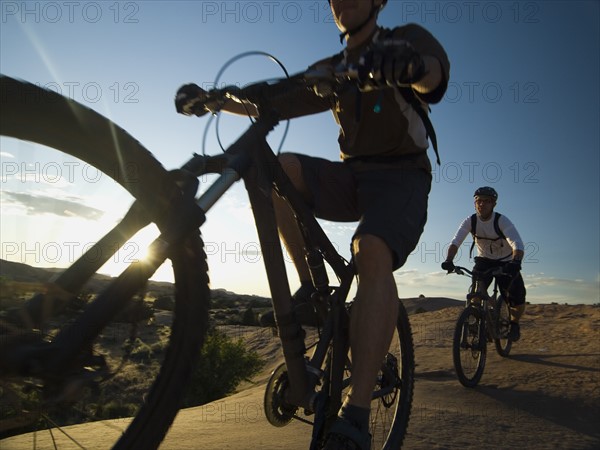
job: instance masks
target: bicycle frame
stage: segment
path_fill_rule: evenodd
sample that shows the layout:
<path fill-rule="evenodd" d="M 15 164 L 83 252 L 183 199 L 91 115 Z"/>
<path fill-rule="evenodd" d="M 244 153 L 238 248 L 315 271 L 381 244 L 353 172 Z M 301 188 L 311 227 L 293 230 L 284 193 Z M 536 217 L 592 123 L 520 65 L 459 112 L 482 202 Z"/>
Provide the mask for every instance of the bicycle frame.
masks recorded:
<path fill-rule="evenodd" d="M 103 171 L 128 159 L 147 170 L 138 186 L 125 176 L 114 178 L 138 199 L 119 223 L 65 271 L 47 284 L 47 289 L 1 319 L 2 332 L 9 338 L 0 348 L 0 374 L 10 381 L 16 397 L 34 387 L 33 407 L 26 407 L 15 401 L 10 410 L 33 426 L 43 412 L 62 414 L 63 405 L 70 410 L 75 406 L 65 403 L 87 387 L 92 391 L 118 374 L 130 355 L 131 345 L 123 353 L 120 364 L 114 372 L 112 355 L 103 354 L 105 333 L 117 320 L 135 318 L 119 316 L 145 288 L 148 280 L 167 258 L 172 259 L 175 282 L 175 307 L 170 336 L 158 374 L 144 397 L 139 397 L 140 408 L 116 444 L 117 448 L 158 448 L 178 410 L 209 326 L 210 292 L 206 256 L 199 230 L 208 212 L 236 181 L 244 182 L 254 214 L 285 362 L 279 365 L 268 381 L 264 399 L 266 418 L 272 426 L 284 426 L 293 419 L 312 425 L 311 450 L 321 445 L 342 404 L 342 395 L 352 382 L 353 362 L 349 353 L 350 303 L 345 303 L 355 276 L 354 262 L 339 255 L 285 172 L 265 138 L 280 120 L 263 92 L 254 93 L 254 84 L 240 94 L 238 87 L 215 91 L 216 105 L 224 98 L 241 99 L 256 106 L 259 117 L 233 145 L 217 156 L 195 155 L 179 169 L 168 172 L 134 138 L 107 119 L 59 95 L 48 94 L 53 101 L 44 103 L 31 114 L 23 96 L 12 95 L 10 106 L 15 110 L 12 121 L 2 121 L 2 134 L 47 145 L 91 162 Z M 409 316 L 399 301 L 394 338 L 382 362 L 371 397 L 375 416 L 369 427 L 373 443 L 386 449 L 399 448 L 405 437 L 413 398 L 414 376 L 414 350 Z M 316 292 L 310 298 L 319 319 L 317 340 L 309 345 L 292 303 L 274 207 L 282 201 L 288 204 L 299 226 L 307 264 Z M 156 223 L 161 234 L 150 246 L 149 255 L 131 265 L 95 298 L 73 303 L 85 284 L 104 263 L 138 231 L 150 223 Z M 301 74 L 276 86 L 275 92 L 289 93 L 288 86 L 302 89 L 323 79 L 339 86 L 355 81 L 350 72 L 339 70 L 335 75 Z M 12 92 L 44 92 L 29 83 L 2 78 Z M 218 178 L 196 199 L 200 174 L 218 174 Z M 73 133 L 60 133 L 80 116 L 90 117 L 84 126 L 75 125 Z M 49 127 L 47 117 L 55 118 L 62 128 Z M 15 429 L 18 424 L 12 419 L 1 431 Z M 119 153 L 117 143 L 124 143 L 130 154 Z M 42 428 L 52 429 L 54 424 L 48 415 Z M 133 342 L 136 325 L 132 322 L 129 343 Z M 39 408 L 40 414 L 32 416 L 27 411 Z M 328 272 L 338 279 L 330 285 Z M 31 116 L 33 127 L 24 127 Z"/>
<path fill-rule="evenodd" d="M 347 312 L 344 306 L 354 275 L 353 265 L 340 256 L 287 176 L 265 138 L 279 121 L 273 112 L 260 116 L 235 143 L 221 155 L 215 156 L 194 155 L 179 171 L 187 182 L 197 187 L 197 177 L 209 173 L 221 174 L 195 202 L 205 214 L 234 183 L 242 179 L 247 190 L 254 215 L 288 374 L 290 388 L 286 402 L 314 412 L 316 397 L 315 390 L 331 339 L 344 333 Z M 185 223 L 164 233 L 150 245 L 154 256 L 148 261 L 134 263 L 116 279 L 117 289 L 110 289 L 92 302 L 75 322 L 61 331 L 52 343 L 33 347 L 28 351 L 19 353 L 11 364 L 20 369 L 25 362 L 33 360 L 43 362 L 43 370 L 58 373 L 73 360 L 81 349 L 90 344 L 94 339 L 168 256 L 170 246 L 205 221 L 204 217 L 196 218 L 187 207 L 174 222 Z M 288 202 L 298 220 L 305 241 L 306 249 L 313 251 L 328 263 L 338 278 L 340 284 L 328 298 L 333 313 L 324 327 L 322 337 L 307 362 L 302 329 L 293 314 L 291 296 L 271 197 L 273 189 Z M 148 215 L 135 203 L 122 221 L 74 264 L 54 280 L 54 284 L 62 293 L 63 298 L 76 291 L 105 262 L 100 258 L 87 258 L 90 252 L 110 258 L 109 248 L 115 249 L 115 241 L 122 245 L 139 230 L 149 223 Z M 336 339 L 332 368 L 342 374 L 348 349 L 346 339 Z M 43 307 L 39 297 L 31 300 L 27 307 L 34 316 L 39 316 Z M 337 393 L 335 401 L 341 405 L 342 377 L 333 376 L 333 380 L 340 380 L 340 385 L 331 386 L 331 393 Z M 93 318 L 94 327 L 82 325 Z M 113 295 L 124 291 L 126 295 Z"/>
<path fill-rule="evenodd" d="M 339 336 L 344 325 L 341 312 L 345 311 L 344 304 L 354 276 L 354 267 L 340 256 L 289 179 L 266 141 L 267 134 L 278 122 L 275 113 L 264 114 L 221 156 L 214 157 L 197 155 L 184 165 L 183 169 L 197 176 L 208 173 L 222 174 L 196 202 L 206 213 L 230 186 L 242 177 L 249 195 L 263 256 L 275 314 L 287 369 L 290 386 L 288 400 L 291 404 L 314 411 L 315 407 L 314 389 L 318 380 L 314 375 L 319 374 L 327 352 L 327 348 L 333 336 Z M 296 217 L 305 242 L 306 250 L 315 252 L 329 264 L 338 278 L 340 285 L 331 296 L 329 300 L 334 311 L 333 322 L 325 324 L 322 337 L 308 361 L 304 357 L 305 350 L 302 329 L 293 316 L 291 297 L 271 195 L 273 189 L 281 197 L 287 201 Z M 343 370 L 347 348 L 336 348 L 333 353 L 338 355 L 333 365 Z M 332 392 L 341 392 L 343 386 L 332 387 Z M 320 274 L 312 274 L 314 279 Z"/>
<path fill-rule="evenodd" d="M 456 273 L 463 274 L 463 276 L 465 271 L 472 280 L 466 299 L 465 307 L 476 307 L 482 311 L 482 320 L 481 325 L 485 331 L 489 341 L 500 338 L 499 333 L 495 326 L 491 326 L 488 324 L 495 324 L 495 316 L 497 313 L 495 310 L 497 303 L 499 287 L 496 276 L 502 274 L 501 269 L 493 268 L 487 271 L 481 273 L 469 270 L 463 267 L 457 267 Z M 487 294 L 487 289 L 483 285 L 483 279 L 488 276 L 493 276 L 493 291 L 491 296 Z"/>
<path fill-rule="evenodd" d="M 463 386 L 471 388 L 476 386 L 482 377 L 486 362 L 488 342 L 494 342 L 497 351 L 500 356 L 505 357 L 510 353 L 511 342 L 507 334 L 509 329 L 507 321 L 508 303 L 502 298 L 502 291 L 496 277 L 503 275 L 502 267 L 494 267 L 485 271 L 471 271 L 462 267 L 455 267 L 454 272 L 461 275 L 469 276 L 472 280 L 464 310 L 460 313 L 455 326 L 452 349 L 453 360 L 458 379 Z M 488 296 L 485 287 L 488 277 L 494 277 L 494 284 L 492 297 Z"/>

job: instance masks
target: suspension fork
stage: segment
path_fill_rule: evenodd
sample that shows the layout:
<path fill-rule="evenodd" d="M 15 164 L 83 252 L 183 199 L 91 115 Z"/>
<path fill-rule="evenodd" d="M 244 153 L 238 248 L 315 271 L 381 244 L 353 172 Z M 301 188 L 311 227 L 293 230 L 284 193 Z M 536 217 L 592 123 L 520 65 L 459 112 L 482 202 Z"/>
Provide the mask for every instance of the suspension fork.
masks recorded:
<path fill-rule="evenodd" d="M 481 304 L 479 308 L 480 318 L 480 345 L 487 345 L 488 340 L 494 339 L 492 327 L 493 325 L 492 314 L 489 305 L 489 300 L 486 298 L 481 300 Z"/>
<path fill-rule="evenodd" d="M 206 212 L 231 185 L 247 167 L 249 159 L 243 152 L 257 137 L 263 139 L 276 123 L 272 120 L 258 121 L 243 134 L 228 150 L 229 155 L 234 157 L 226 160 L 231 166 L 224 169 L 222 175 L 200 199 L 194 205 L 193 197 L 197 183 L 190 189 L 186 183 L 178 187 L 173 183 L 164 197 L 177 200 L 177 192 L 183 193 L 184 197 L 170 208 L 167 214 L 160 213 L 159 227 L 163 233 L 151 245 L 152 258 L 134 263 L 127 268 L 108 289 L 89 305 L 74 323 L 60 331 L 52 343 L 42 343 L 14 350 L 5 364 L 18 372 L 40 371 L 49 374 L 58 374 L 73 362 L 82 348 L 87 348 L 101 331 L 124 306 L 128 304 L 128 300 L 140 289 L 168 256 L 173 246 L 204 223 Z M 148 213 L 136 202 L 122 222 L 89 251 L 108 250 L 112 241 L 123 242 L 149 222 L 149 215 L 155 215 L 156 211 Z M 56 286 L 67 293 L 77 290 L 102 263 L 92 258 L 84 258 L 87 254 L 53 282 Z M 33 299 L 27 309 L 35 322 L 44 308 L 40 299 Z M 194 158 L 181 170 L 189 174 L 192 161 L 198 164 L 203 162 L 201 158 Z M 109 251 L 100 251 L 104 255 L 111 255 Z"/>
<path fill-rule="evenodd" d="M 334 322 L 334 337 L 332 347 L 332 354 L 331 381 L 329 394 L 330 398 L 329 412 L 332 417 L 336 416 L 342 404 L 342 393 L 344 386 L 344 371 L 346 366 L 350 344 L 349 343 L 349 318 L 344 305 L 339 301 L 333 306 Z"/>

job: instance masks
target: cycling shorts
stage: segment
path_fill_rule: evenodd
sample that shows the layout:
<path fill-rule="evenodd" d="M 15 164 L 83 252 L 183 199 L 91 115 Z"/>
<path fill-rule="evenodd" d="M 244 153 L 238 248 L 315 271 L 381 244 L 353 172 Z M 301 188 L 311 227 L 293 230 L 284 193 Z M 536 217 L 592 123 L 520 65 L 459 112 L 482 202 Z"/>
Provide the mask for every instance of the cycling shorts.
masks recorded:
<path fill-rule="evenodd" d="M 409 255 L 415 248 L 423 231 L 427 218 L 428 195 L 431 187 L 431 174 L 422 169 L 394 168 L 386 167 L 379 169 L 376 164 L 369 164 L 368 171 L 354 163 L 330 161 L 320 158 L 296 154 L 301 164 L 303 178 L 310 194 L 307 200 L 316 217 L 333 222 L 359 222 L 352 237 L 369 234 L 379 237 L 386 243 L 393 253 L 393 270 L 397 269 L 405 263 Z"/>
<path fill-rule="evenodd" d="M 500 291 L 507 298 L 510 305 L 515 307 L 525 304 L 526 298 L 526 290 L 521 273 L 518 273 L 513 279 L 505 276 L 498 276 L 497 280 Z M 509 261 L 493 260 L 482 257 L 475 257 L 475 263 L 474 270 L 483 272 L 495 267 L 503 267 Z M 492 277 L 490 277 L 484 281 L 484 285 L 489 286 L 493 281 Z"/>

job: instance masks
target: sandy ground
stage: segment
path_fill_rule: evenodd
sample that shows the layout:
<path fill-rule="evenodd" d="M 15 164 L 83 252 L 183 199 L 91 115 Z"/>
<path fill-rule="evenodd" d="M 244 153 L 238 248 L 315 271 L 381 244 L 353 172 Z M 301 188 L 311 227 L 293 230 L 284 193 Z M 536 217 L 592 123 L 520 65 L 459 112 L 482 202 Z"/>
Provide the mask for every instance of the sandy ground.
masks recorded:
<path fill-rule="evenodd" d="M 451 345 L 454 324 L 462 306 L 446 307 L 450 303 L 442 301 L 422 300 L 406 303 L 410 312 L 422 306 L 431 312 L 411 315 L 417 365 L 415 393 L 409 428 L 404 447 L 408 449 L 521 449 L 600 449 L 600 308 L 592 306 L 530 305 L 522 320 L 522 340 L 513 345 L 510 358 L 502 358 L 489 346 L 486 369 L 479 386 L 473 389 L 464 388 L 457 381 L 452 364 Z M 264 385 L 270 371 L 281 359 L 276 340 L 267 330 L 240 328 L 232 331 L 243 337 L 269 360 L 268 368 L 251 383 L 243 386 L 237 394 L 210 404 L 181 411 L 160 450 L 212 449 L 265 449 L 306 450 L 310 443 L 310 426 L 295 421 L 283 428 L 275 428 L 267 423 L 262 409 Z M 127 422 L 122 420 L 82 425 L 71 430 L 74 435 L 97 436 L 95 449 L 106 448 Z M 0 442 L 0 450 L 31 449 L 33 437 L 29 434 Z M 48 438 L 38 435 L 36 444 L 38 449 L 53 448 Z M 58 448 L 78 448 L 74 446 L 64 446 L 59 442 Z M 54 435 L 58 442 L 64 440 L 63 436 Z"/>

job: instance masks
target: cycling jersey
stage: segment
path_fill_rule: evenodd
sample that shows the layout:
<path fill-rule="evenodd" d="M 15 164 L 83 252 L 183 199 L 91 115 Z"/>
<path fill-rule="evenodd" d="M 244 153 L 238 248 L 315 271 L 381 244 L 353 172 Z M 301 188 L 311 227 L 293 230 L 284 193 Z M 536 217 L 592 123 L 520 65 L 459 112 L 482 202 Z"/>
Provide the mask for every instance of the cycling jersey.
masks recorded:
<path fill-rule="evenodd" d="M 477 217 L 475 244 L 478 256 L 495 260 L 505 260 L 510 258 L 514 250 L 524 250 L 524 246 L 521 237 L 513 224 L 505 215 L 501 215 L 498 221 L 498 225 L 505 237 L 498 239 L 499 236 L 494 228 L 494 213 L 488 220 L 484 221 L 478 216 Z M 460 247 L 467 236 L 471 231 L 471 216 L 469 215 L 460 225 L 452 241 L 453 246 Z"/>
<path fill-rule="evenodd" d="M 349 161 L 354 158 L 373 157 L 379 158 L 378 165 L 383 161 L 396 167 L 425 169 L 430 172 L 431 168 L 426 152 L 428 146 L 426 130 L 421 117 L 401 94 L 398 88 L 389 87 L 362 93 L 357 87 L 350 87 L 334 96 L 320 97 L 317 93 L 307 89 L 292 92 L 277 101 L 275 107 L 284 119 L 331 110 L 337 123 L 340 127 L 338 139 L 341 159 Z M 425 29 L 417 25 L 411 24 L 390 30 L 378 29 L 366 43 L 315 63 L 311 67 L 335 66 L 343 61 L 347 63 L 358 63 L 359 58 L 375 40 L 387 38 L 402 39 L 409 41 L 419 54 L 437 57 L 442 68 L 442 81 L 436 90 L 426 94 L 417 94 L 427 112 L 427 103 L 436 103 L 441 100 L 446 89 L 449 76 L 449 63 L 445 52 L 437 40 Z"/>

